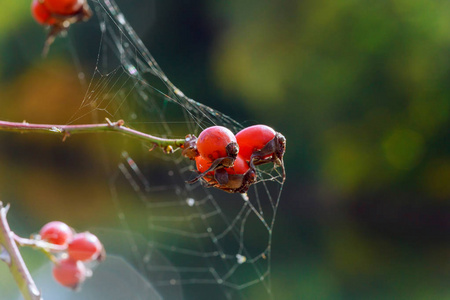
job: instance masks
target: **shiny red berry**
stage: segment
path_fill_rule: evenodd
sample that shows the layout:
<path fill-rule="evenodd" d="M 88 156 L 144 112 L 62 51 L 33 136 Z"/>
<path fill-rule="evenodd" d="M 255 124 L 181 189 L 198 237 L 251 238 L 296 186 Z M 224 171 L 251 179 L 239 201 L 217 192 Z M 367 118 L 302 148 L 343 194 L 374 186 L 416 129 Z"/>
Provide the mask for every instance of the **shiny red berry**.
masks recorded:
<path fill-rule="evenodd" d="M 238 155 L 235 161 L 234 162 L 234 166 L 229 168 L 225 168 L 226 172 L 229 174 L 237 174 L 241 175 L 246 173 L 249 169 L 249 165 L 248 164 L 244 158 L 238 154 Z"/>
<path fill-rule="evenodd" d="M 197 140 L 197 149 L 199 153 L 203 158 L 212 162 L 217 159 L 229 156 L 231 151 L 233 155 L 236 155 L 238 151 L 236 147 L 236 138 L 232 132 L 228 129 L 224 127 L 220 126 L 214 126 L 207 128 L 201 132 Z"/>
<path fill-rule="evenodd" d="M 255 125 L 246 128 L 242 130 L 236 134 L 236 139 L 239 146 L 239 155 L 243 157 L 246 160 L 250 160 L 251 155 L 256 151 L 260 150 L 269 142 L 274 138 L 276 133 L 271 127 L 264 125 Z"/>
<path fill-rule="evenodd" d="M 55 24 L 56 20 L 51 16 L 51 13 L 47 7 L 42 3 L 38 0 L 33 0 L 32 2 L 31 9 L 33 18 L 39 23 L 43 25 L 51 25 Z"/>
<path fill-rule="evenodd" d="M 68 245 L 68 254 L 71 259 L 76 260 L 87 261 L 95 259 L 102 253 L 103 247 L 101 243 L 98 238 L 94 235 L 88 232 L 82 232 L 84 233 L 79 233 L 74 236 L 72 240 Z"/>
<path fill-rule="evenodd" d="M 211 166 L 212 162 L 203 158 L 202 156 L 198 156 L 195 158 L 197 170 L 200 172 L 198 173 L 203 173 L 208 170 Z M 214 171 L 210 171 L 202 178 L 209 182 L 213 177 L 214 175 Z"/>
<path fill-rule="evenodd" d="M 62 222 L 58 221 L 52 221 L 43 226 L 39 233 L 42 240 L 53 244 L 60 245 L 65 245 L 71 240 L 73 236 L 73 232 L 71 228 L 66 224 Z"/>
<path fill-rule="evenodd" d="M 49 11 L 55 14 L 66 15 L 72 15 L 78 13 L 81 9 L 85 1 L 86 0 L 43 0 L 44 5 L 48 8 Z"/>
<path fill-rule="evenodd" d="M 53 276 L 56 281 L 63 286 L 68 287 L 74 289 L 80 285 L 86 278 L 87 270 L 83 263 L 80 261 L 74 260 L 70 258 L 66 258 L 61 260 L 54 265 L 53 270 Z"/>

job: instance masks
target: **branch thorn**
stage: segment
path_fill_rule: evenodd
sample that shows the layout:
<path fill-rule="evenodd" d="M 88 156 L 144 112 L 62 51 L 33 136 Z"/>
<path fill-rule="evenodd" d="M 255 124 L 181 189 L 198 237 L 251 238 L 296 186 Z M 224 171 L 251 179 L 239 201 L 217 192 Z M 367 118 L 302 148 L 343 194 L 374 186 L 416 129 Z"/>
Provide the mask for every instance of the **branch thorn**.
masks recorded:
<path fill-rule="evenodd" d="M 70 132 L 66 131 L 63 132 L 63 137 L 62 142 L 65 142 L 68 137 L 70 137 Z"/>
<path fill-rule="evenodd" d="M 114 123 L 113 123 L 108 119 L 110 118 L 105 118 L 105 119 L 109 126 L 114 127 Z"/>

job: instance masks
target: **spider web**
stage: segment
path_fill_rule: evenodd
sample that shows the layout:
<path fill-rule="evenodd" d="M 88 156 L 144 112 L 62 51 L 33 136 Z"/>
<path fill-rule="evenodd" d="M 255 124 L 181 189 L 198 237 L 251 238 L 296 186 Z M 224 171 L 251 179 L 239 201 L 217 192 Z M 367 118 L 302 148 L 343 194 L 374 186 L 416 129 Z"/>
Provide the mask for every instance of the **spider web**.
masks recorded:
<path fill-rule="evenodd" d="M 109 182 L 112 198 L 121 226 L 127 232 L 122 237 L 122 242 L 130 245 L 127 258 L 144 278 L 148 279 L 162 299 L 209 299 L 212 295 L 216 299 L 247 299 L 253 295 L 265 295 L 268 299 L 272 298 L 270 279 L 271 271 L 270 265 L 273 227 L 283 185 L 280 170 L 268 165 L 258 169 L 258 182 L 252 186 L 247 194 L 230 194 L 204 186 L 199 182 L 191 185 L 185 182 L 195 177 L 194 163 L 185 158 L 178 152 L 168 155 L 157 149 L 149 152 L 153 144 L 125 138 L 105 149 L 108 157 L 106 165 L 110 178 Z M 67 124 L 75 124 L 88 116 L 93 118 L 93 122 L 103 122 L 105 116 L 112 121 L 123 119 L 128 127 L 157 136 L 168 138 L 181 138 L 188 134 L 198 135 L 203 129 L 213 125 L 223 125 L 235 133 L 244 127 L 230 117 L 187 97 L 169 80 L 128 22 L 113 0 L 98 0 L 91 3 L 97 20 L 100 39 L 96 63 L 80 106 Z M 144 244 L 136 234 L 145 239 Z"/>

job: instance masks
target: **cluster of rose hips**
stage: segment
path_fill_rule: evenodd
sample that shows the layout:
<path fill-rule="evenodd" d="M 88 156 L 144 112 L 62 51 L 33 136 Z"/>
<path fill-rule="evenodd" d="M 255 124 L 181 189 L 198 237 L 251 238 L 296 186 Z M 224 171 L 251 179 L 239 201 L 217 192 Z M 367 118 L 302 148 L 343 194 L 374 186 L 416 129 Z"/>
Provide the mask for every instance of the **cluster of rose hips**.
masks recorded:
<path fill-rule="evenodd" d="M 56 221 L 52 221 L 43 226 L 39 233 L 39 239 L 56 246 L 55 248 L 51 248 L 51 252 L 58 255 L 54 257 L 53 275 L 55 280 L 60 284 L 68 288 L 76 289 L 91 273 L 90 269 L 86 266 L 86 263 L 103 260 L 105 256 L 104 248 L 99 240 L 94 234 L 87 232 L 76 233 L 73 229 L 63 222 Z"/>
<path fill-rule="evenodd" d="M 47 48 L 52 43 L 56 35 L 68 29 L 71 24 L 82 21 L 86 21 L 91 17 L 92 13 L 88 5 L 86 0 L 33 0 L 31 6 L 32 15 L 37 22 L 42 25 L 51 27 L 46 44 Z"/>
<path fill-rule="evenodd" d="M 283 180 L 284 178 L 283 156 L 285 151 L 286 141 L 283 135 L 275 131 L 271 128 L 265 125 L 253 125 L 242 130 L 235 135 L 227 128 L 220 126 L 214 126 L 207 128 L 201 132 L 198 138 L 192 135 L 186 136 L 186 142 L 183 147 L 183 155 L 195 161 L 198 173 L 198 176 L 188 183 L 193 183 L 201 179 L 208 186 L 212 186 L 231 193 L 246 193 L 251 185 L 255 182 L 257 178 L 255 166 L 270 162 L 283 168 Z"/>

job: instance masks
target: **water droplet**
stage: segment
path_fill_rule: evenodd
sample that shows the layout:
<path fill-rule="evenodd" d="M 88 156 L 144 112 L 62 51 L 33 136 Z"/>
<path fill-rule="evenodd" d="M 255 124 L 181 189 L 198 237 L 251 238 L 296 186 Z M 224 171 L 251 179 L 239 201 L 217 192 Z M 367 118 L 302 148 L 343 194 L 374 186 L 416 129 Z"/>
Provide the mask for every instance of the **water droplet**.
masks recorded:
<path fill-rule="evenodd" d="M 242 264 L 246 262 L 247 258 L 244 256 L 240 254 L 237 254 L 236 256 L 238 264 Z"/>
<path fill-rule="evenodd" d="M 138 72 L 135 66 L 131 65 L 127 65 L 127 69 L 129 73 L 129 74 L 133 76 L 137 74 Z"/>
<path fill-rule="evenodd" d="M 190 207 L 194 206 L 195 202 L 196 201 L 192 198 L 188 198 L 187 200 L 186 198 L 186 201 L 189 207 L 190 205 Z"/>
<path fill-rule="evenodd" d="M 106 27 L 105 22 L 101 22 L 100 25 L 101 32 L 105 32 L 106 31 Z"/>
<path fill-rule="evenodd" d="M 181 97 L 184 97 L 184 93 L 180 90 L 176 88 L 174 91 L 175 94 Z"/>
<path fill-rule="evenodd" d="M 123 25 L 126 23 L 124 16 L 121 12 L 120 14 L 117 15 L 117 19 L 119 22 L 120 23 Z"/>
<path fill-rule="evenodd" d="M 249 201 L 249 197 L 248 197 L 247 193 L 243 193 L 245 194 L 241 194 L 241 198 L 242 197 L 244 201 Z"/>

